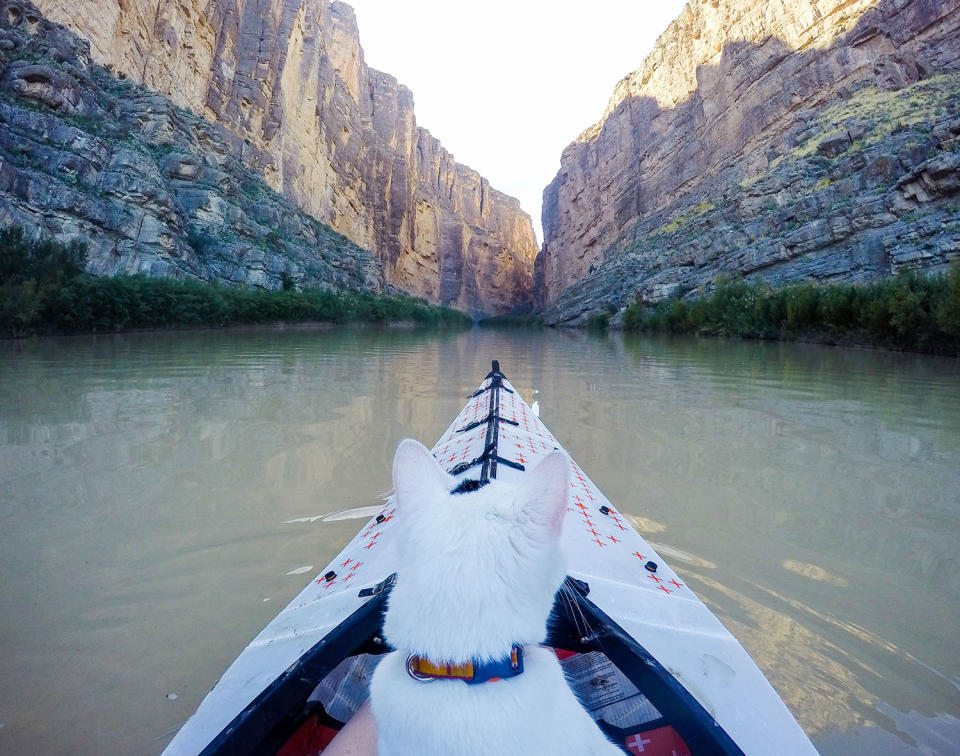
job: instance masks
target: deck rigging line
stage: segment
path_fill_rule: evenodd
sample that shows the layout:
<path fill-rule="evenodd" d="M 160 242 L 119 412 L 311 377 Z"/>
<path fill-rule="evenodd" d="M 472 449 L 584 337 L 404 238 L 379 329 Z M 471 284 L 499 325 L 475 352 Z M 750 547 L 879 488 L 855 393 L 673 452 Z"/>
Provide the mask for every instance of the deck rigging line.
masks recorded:
<path fill-rule="evenodd" d="M 518 422 L 500 416 L 500 391 L 514 393 L 511 389 L 503 385 L 506 376 L 500 371 L 498 360 L 492 360 L 492 371 L 486 375 L 484 380 L 490 379 L 489 385 L 471 394 L 469 398 L 475 398 L 489 391 L 489 404 L 487 417 L 461 428 L 456 432 L 463 432 L 487 424 L 484 451 L 472 460 L 458 464 L 447 472 L 452 475 L 458 475 L 482 463 L 478 487 L 487 484 L 492 479 L 496 478 L 498 463 L 521 471 L 525 469 L 524 465 L 504 458 L 498 455 L 499 429 L 500 422 L 518 426 Z M 463 483 L 452 492 L 461 493 L 472 489 L 463 489 Z"/>

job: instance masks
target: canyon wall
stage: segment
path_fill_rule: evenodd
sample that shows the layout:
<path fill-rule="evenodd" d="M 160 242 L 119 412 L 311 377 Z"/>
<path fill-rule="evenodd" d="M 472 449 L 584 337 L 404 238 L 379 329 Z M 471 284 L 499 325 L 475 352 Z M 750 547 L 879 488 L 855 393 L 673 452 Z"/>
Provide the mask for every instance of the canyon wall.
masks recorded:
<path fill-rule="evenodd" d="M 392 77 L 366 66 L 353 10 L 343 3 L 322 0 L 113 0 L 39 0 L 41 11 L 89 40 L 94 59 L 223 128 L 226 141 L 243 162 L 299 208 L 378 256 L 388 284 L 429 300 L 475 312 L 498 313 L 529 308 L 532 302 L 533 262 L 538 250 L 530 221 L 514 199 L 495 190 L 476 172 L 458 163 L 430 133 L 416 125 L 412 94 Z"/>
<path fill-rule="evenodd" d="M 138 274 L 182 278 L 265 289 L 288 287 L 383 291 L 383 265 L 376 257 L 302 211 L 266 185 L 259 174 L 245 165 L 217 128 L 199 116 L 175 106 L 164 97 L 118 77 L 92 62 L 88 43 L 61 25 L 45 20 L 34 6 L 15 0 L 0 0 L 0 226 L 19 225 L 30 235 L 82 241 L 87 248 L 89 271 L 102 275 Z"/>
<path fill-rule="evenodd" d="M 539 304 L 550 322 L 581 323 L 593 312 L 613 313 L 637 296 L 648 302 L 708 290 L 719 275 L 737 275 L 776 282 L 799 279 L 856 280 L 889 275 L 906 264 L 941 271 L 960 251 L 958 107 L 960 54 L 960 0 L 692 0 L 662 35 L 640 69 L 620 81 L 603 117 L 563 152 L 560 171 L 544 193 L 544 243 L 536 267 Z"/>

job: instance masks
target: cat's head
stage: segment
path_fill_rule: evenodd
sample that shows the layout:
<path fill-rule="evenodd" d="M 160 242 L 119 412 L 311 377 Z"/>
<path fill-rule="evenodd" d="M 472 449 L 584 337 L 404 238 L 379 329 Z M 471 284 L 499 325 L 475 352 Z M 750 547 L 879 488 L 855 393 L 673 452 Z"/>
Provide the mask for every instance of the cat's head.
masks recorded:
<path fill-rule="evenodd" d="M 445 472 L 425 447 L 410 439 L 401 442 L 393 463 L 398 557 L 398 580 L 389 597 L 385 626 L 386 639 L 396 650 L 427 655 L 431 660 L 458 663 L 474 658 L 496 659 L 508 652 L 512 643 L 539 643 L 545 638 L 546 622 L 566 570 L 559 543 L 569 486 L 569 460 L 562 451 L 551 452 L 521 475 L 508 481 L 496 480 L 470 493 L 451 494 L 458 481 Z"/>

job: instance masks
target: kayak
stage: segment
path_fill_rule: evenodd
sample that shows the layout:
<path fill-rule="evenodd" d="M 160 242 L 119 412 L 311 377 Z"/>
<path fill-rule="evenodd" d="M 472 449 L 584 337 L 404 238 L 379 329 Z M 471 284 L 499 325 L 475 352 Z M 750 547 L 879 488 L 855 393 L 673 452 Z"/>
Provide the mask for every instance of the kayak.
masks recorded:
<path fill-rule="evenodd" d="M 568 685 L 601 729 L 625 753 L 671 756 L 698 754 L 816 754 L 815 749 L 782 700 L 742 646 L 571 459 L 571 478 L 560 542 L 568 564 L 566 579 L 554 602 L 544 645 L 556 653 Z M 391 498 L 314 580 L 270 622 L 240 654 L 163 752 L 170 756 L 205 754 L 271 754 L 293 756 L 320 754 L 369 697 L 369 682 L 379 660 L 390 650 L 382 634 L 384 612 L 400 566 L 393 537 L 397 513 Z M 467 487 L 522 476 L 533 462 L 561 445 L 512 386 L 496 362 L 431 452 L 443 468 Z"/>

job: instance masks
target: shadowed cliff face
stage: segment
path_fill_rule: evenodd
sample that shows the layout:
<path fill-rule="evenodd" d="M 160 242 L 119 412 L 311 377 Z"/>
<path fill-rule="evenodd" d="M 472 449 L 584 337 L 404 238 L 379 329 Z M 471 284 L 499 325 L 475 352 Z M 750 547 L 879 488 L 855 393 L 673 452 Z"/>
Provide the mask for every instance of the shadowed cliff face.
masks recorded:
<path fill-rule="evenodd" d="M 0 0 L 0 225 L 21 224 L 31 236 L 41 234 L 81 241 L 88 247 L 88 270 L 103 275 L 131 274 L 183 278 L 269 289 L 289 285 L 379 292 L 383 287 L 383 265 L 371 254 L 297 208 L 292 203 L 266 186 L 257 172 L 250 170 L 225 141 L 219 129 L 200 117 L 172 105 L 169 100 L 110 73 L 90 60 L 89 45 L 64 27 L 45 20 L 35 7 L 21 0 Z"/>
<path fill-rule="evenodd" d="M 662 36 L 641 69 L 620 82 L 603 119 L 564 151 L 558 175 L 544 192 L 544 246 L 537 261 L 538 297 L 552 322 L 577 321 L 596 309 L 614 311 L 637 293 L 650 301 L 709 285 L 720 272 L 782 280 L 808 277 L 850 280 L 888 274 L 907 263 L 938 267 L 959 251 L 935 240 L 931 254 L 916 255 L 899 247 L 905 227 L 894 224 L 912 212 L 949 214 L 956 187 L 939 179 L 952 169 L 923 164 L 954 151 L 955 88 L 942 80 L 928 92 L 926 120 L 921 125 L 907 102 L 894 103 L 891 94 L 933 75 L 955 70 L 960 60 L 960 2 L 956 0 L 809 0 L 797 3 L 701 0 L 691 3 Z M 885 123 L 891 103 L 899 107 L 896 118 L 918 131 L 913 136 Z M 908 187 L 919 180 L 929 184 L 921 200 Z M 869 195 L 873 205 L 857 203 Z"/>
<path fill-rule="evenodd" d="M 537 249 L 530 221 L 516 200 L 494 190 L 478 173 L 458 163 L 429 132 L 416 126 L 412 94 L 391 76 L 366 67 L 352 8 L 340 2 L 287 0 L 178 0 L 158 4 L 152 0 L 39 0 L 39 8 L 52 19 L 65 24 L 90 41 L 93 57 L 228 130 L 228 141 L 246 165 L 262 173 L 268 184 L 313 216 L 379 256 L 388 283 L 416 295 L 475 312 L 500 313 L 531 306 L 533 262 Z"/>

